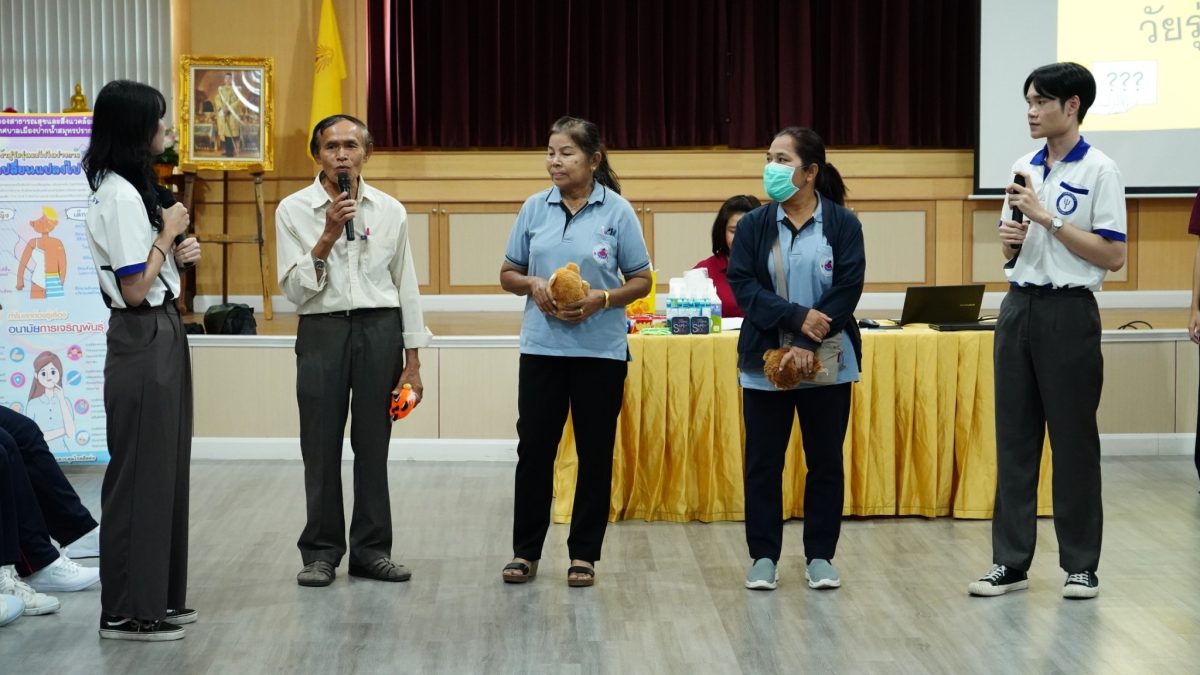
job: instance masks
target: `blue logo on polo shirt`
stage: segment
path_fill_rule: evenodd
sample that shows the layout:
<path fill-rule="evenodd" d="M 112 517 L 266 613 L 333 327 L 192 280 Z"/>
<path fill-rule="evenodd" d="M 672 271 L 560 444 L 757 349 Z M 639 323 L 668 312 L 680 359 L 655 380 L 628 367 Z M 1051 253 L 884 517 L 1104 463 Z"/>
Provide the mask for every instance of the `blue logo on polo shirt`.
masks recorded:
<path fill-rule="evenodd" d="M 1078 199 L 1070 192 L 1063 192 L 1058 197 L 1056 201 L 1056 208 L 1061 215 L 1069 215 L 1075 212 L 1078 206 Z"/>

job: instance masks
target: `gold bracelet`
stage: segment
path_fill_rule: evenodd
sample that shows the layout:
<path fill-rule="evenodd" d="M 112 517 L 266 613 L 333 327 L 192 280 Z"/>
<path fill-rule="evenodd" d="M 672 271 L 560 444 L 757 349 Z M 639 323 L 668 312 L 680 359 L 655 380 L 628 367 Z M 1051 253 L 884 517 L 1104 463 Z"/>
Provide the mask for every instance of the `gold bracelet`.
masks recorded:
<path fill-rule="evenodd" d="M 601 289 L 604 294 L 604 308 L 607 309 L 610 307 L 610 294 L 608 290 Z"/>

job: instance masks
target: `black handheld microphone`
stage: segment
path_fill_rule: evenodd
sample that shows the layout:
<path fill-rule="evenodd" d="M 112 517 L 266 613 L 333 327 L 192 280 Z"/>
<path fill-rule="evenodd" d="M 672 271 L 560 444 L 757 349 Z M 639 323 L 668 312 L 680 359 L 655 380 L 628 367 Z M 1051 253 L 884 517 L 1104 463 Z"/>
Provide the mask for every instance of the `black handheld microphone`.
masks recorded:
<path fill-rule="evenodd" d="M 337 174 L 338 185 L 339 191 L 349 194 L 351 190 L 349 172 L 342 171 Z M 355 240 L 353 225 L 353 219 L 348 219 L 345 224 L 346 237 L 349 242 Z"/>
<path fill-rule="evenodd" d="M 174 206 L 177 202 L 171 189 L 161 185 L 154 185 L 159 205 L 164 210 Z M 175 237 L 174 244 L 179 245 L 185 238 L 185 234 L 180 234 Z"/>
<path fill-rule="evenodd" d="M 157 198 L 160 208 L 165 210 L 175 205 L 177 202 L 171 189 L 165 186 L 159 185 L 155 185 L 154 187 L 157 194 Z M 174 238 L 173 243 L 176 246 L 180 245 L 185 239 L 185 233 L 181 233 Z M 184 269 L 189 269 L 194 266 L 194 263 L 188 263 L 181 268 Z"/>
<path fill-rule="evenodd" d="M 1022 224 L 1024 217 L 1020 209 L 1014 206 L 1011 210 L 1011 219 Z M 1024 176 L 1020 174 L 1015 174 L 1014 177 L 1013 182 L 1023 188 L 1026 184 Z M 1017 244 L 1013 248 L 1018 251 L 1021 250 L 1021 245 Z"/>

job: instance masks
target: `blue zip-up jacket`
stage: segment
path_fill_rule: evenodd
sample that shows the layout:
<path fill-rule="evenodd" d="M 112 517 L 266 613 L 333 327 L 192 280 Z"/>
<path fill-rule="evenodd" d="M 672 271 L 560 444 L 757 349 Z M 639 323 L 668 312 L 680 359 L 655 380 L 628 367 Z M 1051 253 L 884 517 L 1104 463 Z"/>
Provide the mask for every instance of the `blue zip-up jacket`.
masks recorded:
<path fill-rule="evenodd" d="M 866 264 L 862 224 L 850 210 L 821 195 L 824 234 L 833 252 L 834 266 L 832 287 L 813 308 L 805 307 L 785 300 L 777 294 L 768 263 L 772 255 L 772 248 L 778 236 L 777 217 L 778 203 L 773 201 L 746 214 L 739 222 L 730 256 L 727 278 L 745 317 L 738 340 L 738 367 L 743 370 L 762 369 L 764 352 L 780 346 L 779 331 L 784 330 L 794 333 L 793 345 L 814 351 L 820 346 L 800 331 L 810 309 L 818 309 L 830 317 L 830 330 L 825 339 L 831 339 L 843 330 L 848 332 L 860 364 L 862 360 L 861 337 L 853 314 L 863 291 Z"/>

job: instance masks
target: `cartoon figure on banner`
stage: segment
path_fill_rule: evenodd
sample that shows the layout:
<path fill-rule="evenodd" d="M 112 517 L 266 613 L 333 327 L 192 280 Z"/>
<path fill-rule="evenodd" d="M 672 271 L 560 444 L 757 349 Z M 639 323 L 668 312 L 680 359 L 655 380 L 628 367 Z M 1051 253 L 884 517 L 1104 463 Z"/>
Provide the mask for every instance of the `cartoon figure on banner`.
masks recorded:
<path fill-rule="evenodd" d="M 23 290 L 28 274 L 30 281 L 30 299 L 61 298 L 65 296 L 64 287 L 67 271 L 67 262 L 66 251 L 62 241 L 49 235 L 59 224 L 57 213 L 53 208 L 47 206 L 42 208 L 40 217 L 29 222 L 31 226 L 40 236 L 29 240 L 20 256 L 17 273 L 16 290 Z"/>
<path fill-rule="evenodd" d="M 53 352 L 45 351 L 38 355 L 34 361 L 34 374 L 30 391 L 26 415 L 35 421 L 41 429 L 51 450 L 58 451 L 67 451 L 71 450 L 68 440 L 73 440 L 76 432 L 72 403 L 68 399 L 62 387 L 63 377 L 62 361 Z"/>

